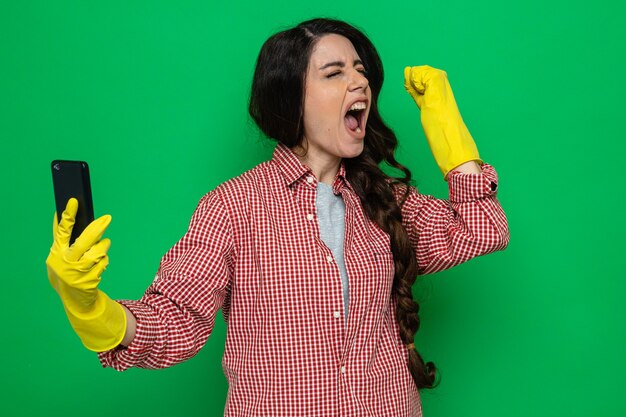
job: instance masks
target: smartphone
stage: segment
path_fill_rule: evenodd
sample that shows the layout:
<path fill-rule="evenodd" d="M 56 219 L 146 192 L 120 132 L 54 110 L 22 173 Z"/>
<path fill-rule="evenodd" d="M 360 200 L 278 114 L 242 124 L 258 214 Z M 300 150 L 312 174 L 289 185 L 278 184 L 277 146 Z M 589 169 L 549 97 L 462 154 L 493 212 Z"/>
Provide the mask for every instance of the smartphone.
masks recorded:
<path fill-rule="evenodd" d="M 52 175 L 57 215 L 59 222 L 69 199 L 73 197 L 78 200 L 78 209 L 74 226 L 71 234 L 70 245 L 94 219 L 94 215 L 88 163 L 81 161 L 76 161 L 54 160 L 51 164 Z"/>

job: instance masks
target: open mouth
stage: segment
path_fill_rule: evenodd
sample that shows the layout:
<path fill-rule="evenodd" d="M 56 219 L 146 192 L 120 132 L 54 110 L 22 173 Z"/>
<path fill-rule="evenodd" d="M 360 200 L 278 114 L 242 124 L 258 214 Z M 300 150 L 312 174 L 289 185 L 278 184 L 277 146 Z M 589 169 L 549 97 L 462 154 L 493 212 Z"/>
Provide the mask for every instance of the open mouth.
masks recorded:
<path fill-rule="evenodd" d="M 357 133 L 362 133 L 365 127 L 364 122 L 365 110 L 367 106 L 365 102 L 360 101 L 355 103 L 354 103 L 346 113 L 344 117 L 344 122 L 348 130 Z"/>

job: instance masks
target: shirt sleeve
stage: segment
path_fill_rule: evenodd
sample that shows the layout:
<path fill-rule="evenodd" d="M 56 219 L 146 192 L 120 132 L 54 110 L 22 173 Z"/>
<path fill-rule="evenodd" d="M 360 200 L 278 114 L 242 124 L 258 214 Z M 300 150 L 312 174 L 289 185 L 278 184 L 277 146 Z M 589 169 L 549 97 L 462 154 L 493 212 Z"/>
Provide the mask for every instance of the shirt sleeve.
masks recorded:
<path fill-rule="evenodd" d="M 133 313 L 137 320 L 136 335 L 128 347 L 120 347 L 98 354 L 102 365 L 122 371 L 132 367 L 156 369 L 174 365 L 192 357 L 203 347 L 214 327 L 217 312 L 229 296 L 233 272 L 233 256 L 234 248 L 231 226 L 227 212 L 217 192 L 213 191 L 202 198 L 192 217 L 188 231 L 162 258 L 156 277 L 140 300 L 118 300 Z"/>
<path fill-rule="evenodd" d="M 498 182 L 497 172 L 491 165 L 484 163 L 480 174 L 467 174 L 452 170 L 448 175 L 449 200 L 438 199 L 432 196 L 420 194 L 415 187 L 410 187 L 408 197 L 402 208 L 403 223 L 416 254 L 419 274 L 427 274 L 445 270 L 473 258 L 506 248 L 510 238 L 506 216 L 496 197 Z"/>

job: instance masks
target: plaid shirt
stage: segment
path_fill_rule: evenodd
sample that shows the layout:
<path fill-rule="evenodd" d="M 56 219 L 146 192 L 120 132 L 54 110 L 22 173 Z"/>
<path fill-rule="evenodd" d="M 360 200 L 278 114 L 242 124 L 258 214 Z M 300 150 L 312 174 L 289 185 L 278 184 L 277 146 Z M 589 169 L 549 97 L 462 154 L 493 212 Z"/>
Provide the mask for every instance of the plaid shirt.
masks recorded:
<path fill-rule="evenodd" d="M 315 207 L 317 179 L 290 149 L 278 143 L 272 159 L 217 187 L 201 199 L 186 234 L 164 255 L 153 283 L 139 301 L 120 300 L 137 318 L 137 333 L 131 345 L 98 354 L 102 364 L 122 371 L 130 367 L 164 368 L 191 358 L 203 347 L 212 330 L 220 307 L 228 328 L 222 364 L 229 386 L 224 416 L 349 416 L 396 417 L 421 416 L 420 396 L 408 369 L 408 352 L 399 335 L 395 298 L 391 293 L 394 271 L 389 236 L 366 217 L 360 201 L 346 179 L 343 162 L 334 180 L 333 191 L 342 195 L 346 205 L 344 256 L 350 286 L 348 318 L 344 316 L 340 273 L 333 255 L 320 238 Z M 505 248 L 509 239 L 507 220 L 495 196 L 498 177 L 493 167 L 484 163 L 481 174 L 449 173 L 449 201 L 420 194 L 413 188 L 402 210 L 403 222 L 415 250 L 421 274 L 441 271 L 477 256 Z"/>

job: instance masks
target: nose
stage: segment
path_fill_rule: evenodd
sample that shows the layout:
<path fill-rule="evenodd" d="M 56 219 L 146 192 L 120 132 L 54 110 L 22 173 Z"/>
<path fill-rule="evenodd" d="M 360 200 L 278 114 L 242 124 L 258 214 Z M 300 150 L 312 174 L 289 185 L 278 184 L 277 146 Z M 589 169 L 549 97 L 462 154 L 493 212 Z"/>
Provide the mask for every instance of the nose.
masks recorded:
<path fill-rule="evenodd" d="M 352 76 L 350 82 L 350 89 L 351 91 L 361 89 L 364 91 L 368 86 L 369 84 L 368 80 L 365 76 L 364 74 L 359 71 L 355 70 L 352 71 Z"/>

